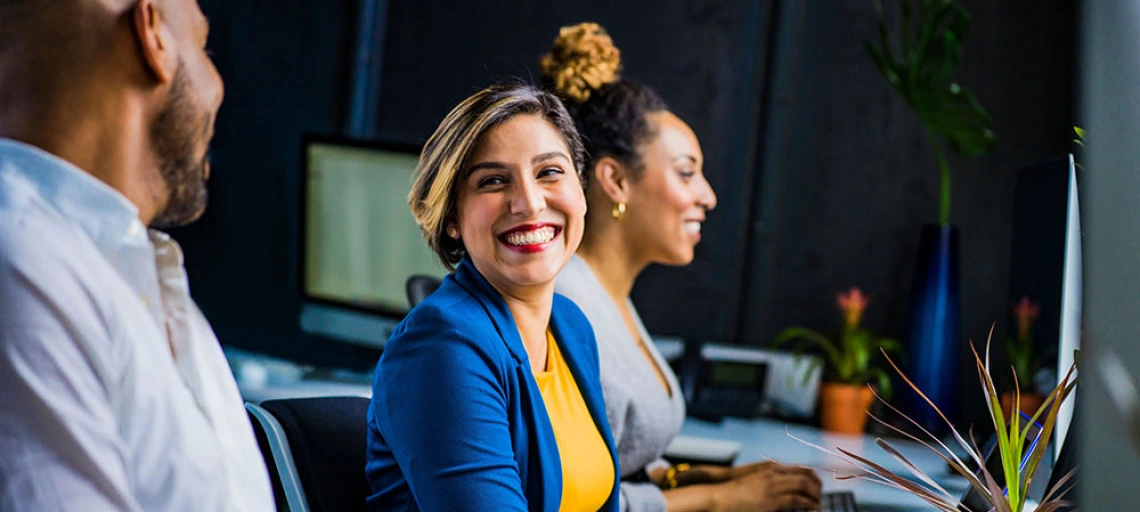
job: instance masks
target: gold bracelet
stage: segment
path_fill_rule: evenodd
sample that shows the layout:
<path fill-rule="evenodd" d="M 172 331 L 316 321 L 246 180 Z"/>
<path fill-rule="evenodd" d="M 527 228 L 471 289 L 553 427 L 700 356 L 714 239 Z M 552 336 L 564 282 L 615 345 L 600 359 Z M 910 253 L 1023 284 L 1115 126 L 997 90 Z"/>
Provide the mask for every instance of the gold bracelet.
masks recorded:
<path fill-rule="evenodd" d="M 690 464 L 686 463 L 683 463 L 670 467 L 665 474 L 665 481 L 668 489 L 674 489 L 678 487 L 677 475 L 690 469 Z"/>

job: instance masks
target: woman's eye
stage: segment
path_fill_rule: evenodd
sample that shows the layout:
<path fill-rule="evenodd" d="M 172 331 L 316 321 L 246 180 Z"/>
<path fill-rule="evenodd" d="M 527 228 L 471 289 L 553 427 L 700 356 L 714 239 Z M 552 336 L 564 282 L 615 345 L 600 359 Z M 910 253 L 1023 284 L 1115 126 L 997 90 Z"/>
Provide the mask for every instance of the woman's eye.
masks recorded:
<path fill-rule="evenodd" d="M 496 176 L 489 176 L 482 179 L 478 182 L 478 188 L 483 188 L 491 186 L 496 186 L 505 183 L 505 181 L 502 177 Z"/>
<path fill-rule="evenodd" d="M 688 181 L 695 177 L 696 173 L 695 171 L 679 171 L 679 174 L 683 180 L 687 182 Z"/>
<path fill-rule="evenodd" d="M 550 168 L 544 169 L 537 174 L 539 178 L 551 177 L 560 175 L 565 174 L 563 170 L 559 168 L 554 168 Z"/>

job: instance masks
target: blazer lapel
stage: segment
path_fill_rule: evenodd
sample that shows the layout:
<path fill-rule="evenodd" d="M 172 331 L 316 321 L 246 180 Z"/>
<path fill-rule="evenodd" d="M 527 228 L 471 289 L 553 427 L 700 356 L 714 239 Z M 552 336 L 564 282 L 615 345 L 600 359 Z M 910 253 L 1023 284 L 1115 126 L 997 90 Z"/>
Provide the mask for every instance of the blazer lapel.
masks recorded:
<path fill-rule="evenodd" d="M 590 352 L 596 353 L 596 342 L 592 326 L 583 320 L 581 324 L 567 322 L 568 308 L 575 307 L 568 299 L 556 294 L 552 308 L 551 327 L 555 338 L 561 348 L 561 352 L 573 376 L 596 426 L 608 449 L 614 463 L 615 489 L 619 485 L 620 475 L 616 447 L 607 418 L 603 394 L 600 384 L 600 369 L 596 367 L 587 369 L 583 366 L 592 362 L 587 357 Z M 596 358 L 592 363 L 596 364 Z"/>
<path fill-rule="evenodd" d="M 501 296 L 478 271 L 468 258 L 463 258 L 454 274 L 457 283 L 468 291 L 481 305 L 491 319 L 498 333 L 519 365 L 525 363 L 529 365 L 529 359 L 519 334 L 518 329 L 508 308 Z"/>

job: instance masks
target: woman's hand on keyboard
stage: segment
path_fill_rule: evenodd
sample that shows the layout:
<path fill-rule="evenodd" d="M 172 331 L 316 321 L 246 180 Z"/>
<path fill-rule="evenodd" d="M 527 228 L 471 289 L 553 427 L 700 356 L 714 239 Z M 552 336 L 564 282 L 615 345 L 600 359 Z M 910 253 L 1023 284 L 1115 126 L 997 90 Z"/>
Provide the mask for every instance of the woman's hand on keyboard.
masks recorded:
<path fill-rule="evenodd" d="M 730 467 L 715 465 L 696 465 L 684 473 L 678 475 L 678 479 L 684 485 L 704 483 L 717 483 L 740 478 L 752 473 L 780 465 L 770 461 Z"/>
<path fill-rule="evenodd" d="M 768 462 L 734 468 L 729 472 L 733 478 L 715 486 L 712 502 L 712 511 L 749 511 L 772 512 L 787 509 L 798 509 L 815 510 L 819 508 L 822 486 L 819 477 L 810 469 Z"/>

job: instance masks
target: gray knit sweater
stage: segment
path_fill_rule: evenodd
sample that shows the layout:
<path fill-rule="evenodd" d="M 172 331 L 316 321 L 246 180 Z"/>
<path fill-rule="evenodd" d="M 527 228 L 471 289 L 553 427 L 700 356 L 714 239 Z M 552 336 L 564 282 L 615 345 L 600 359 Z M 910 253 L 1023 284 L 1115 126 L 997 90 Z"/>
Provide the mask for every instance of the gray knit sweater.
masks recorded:
<path fill-rule="evenodd" d="M 667 446 L 680 430 L 685 414 L 684 401 L 675 375 L 657 350 L 631 301 L 629 306 L 641 336 L 656 364 L 668 382 L 669 393 L 661 386 L 651 362 L 645 358 L 636 340 L 630 334 L 616 305 L 599 282 L 588 264 L 575 255 L 556 279 L 556 292 L 567 296 L 580 307 L 594 328 L 598 345 L 601 381 L 608 419 L 617 447 L 622 478 L 633 474 L 644 468 L 650 470 L 667 463 L 661 458 Z M 622 481 L 619 507 L 624 512 L 657 512 L 666 510 L 666 502 L 661 490 L 651 483 L 634 483 Z"/>

